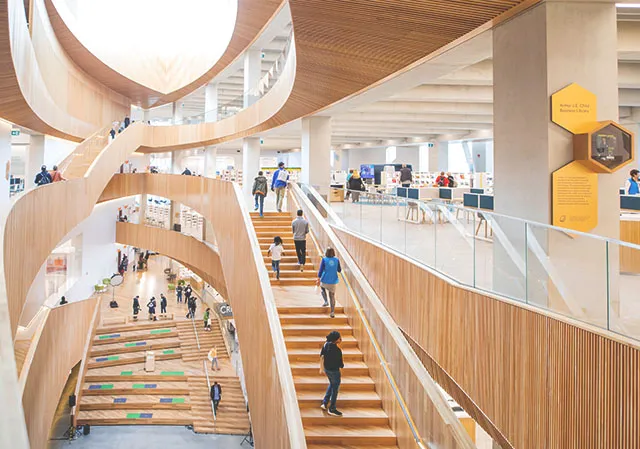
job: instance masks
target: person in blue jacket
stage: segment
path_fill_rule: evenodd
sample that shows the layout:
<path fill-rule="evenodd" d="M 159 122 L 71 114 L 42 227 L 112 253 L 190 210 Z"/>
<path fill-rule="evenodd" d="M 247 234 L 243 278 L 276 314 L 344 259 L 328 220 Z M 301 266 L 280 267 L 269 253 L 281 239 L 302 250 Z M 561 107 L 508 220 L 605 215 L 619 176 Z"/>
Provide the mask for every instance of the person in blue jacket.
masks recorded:
<path fill-rule="evenodd" d="M 338 274 L 341 270 L 339 259 L 335 256 L 335 249 L 328 247 L 325 252 L 325 257 L 322 258 L 318 274 L 317 285 L 320 285 L 321 289 L 321 293 L 324 300 L 323 306 L 325 307 L 329 306 L 327 295 L 327 291 L 328 293 L 330 301 L 330 314 L 331 318 L 335 318 L 335 294 L 337 285 L 339 282 Z"/>
<path fill-rule="evenodd" d="M 638 169 L 632 169 L 630 172 L 630 177 L 625 183 L 625 193 L 628 195 L 636 195 L 640 194 L 640 188 L 638 182 L 639 173 L 640 173 Z"/>
<path fill-rule="evenodd" d="M 271 190 L 276 192 L 276 204 L 278 212 L 282 212 L 282 204 L 285 194 L 285 190 L 289 179 L 289 175 L 288 171 L 284 167 L 284 162 L 280 162 L 278 165 L 279 168 L 273 173 L 271 186 Z"/>

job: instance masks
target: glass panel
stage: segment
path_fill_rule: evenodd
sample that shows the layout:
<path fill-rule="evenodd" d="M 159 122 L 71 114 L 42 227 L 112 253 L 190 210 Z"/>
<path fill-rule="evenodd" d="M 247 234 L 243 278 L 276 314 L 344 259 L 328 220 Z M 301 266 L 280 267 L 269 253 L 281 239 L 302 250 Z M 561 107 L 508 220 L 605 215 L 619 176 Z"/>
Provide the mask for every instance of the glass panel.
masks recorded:
<path fill-rule="evenodd" d="M 540 225 L 529 223 L 527 227 L 527 243 L 528 247 L 527 258 L 527 295 L 529 303 L 605 328 L 607 324 L 607 297 L 608 291 L 607 268 L 607 248 L 606 241 L 588 236 L 550 228 Z"/>
<path fill-rule="evenodd" d="M 434 202 L 434 208 L 436 220 L 436 260 L 435 269 L 465 285 L 473 285 L 474 271 L 473 267 L 474 261 L 473 253 L 474 245 L 474 237 L 465 224 L 456 218 L 456 208 L 450 204 L 441 202 Z"/>
<path fill-rule="evenodd" d="M 526 277 L 525 222 L 495 215 L 485 211 L 475 210 L 473 214 L 475 247 L 475 278 L 476 288 L 497 293 L 521 301 L 525 301 L 526 295 Z"/>
<path fill-rule="evenodd" d="M 609 243 L 608 248 L 609 307 L 609 329 L 615 332 L 640 340 L 640 249 L 623 243 Z"/>
<path fill-rule="evenodd" d="M 404 220 L 406 231 L 406 254 L 432 268 L 435 267 L 435 226 L 433 220 L 434 212 L 427 203 L 410 199 L 406 201 L 404 215 L 398 218 Z"/>
<path fill-rule="evenodd" d="M 361 211 L 361 230 L 362 234 L 378 242 L 380 241 L 381 231 L 381 214 L 382 212 L 380 203 L 378 199 L 381 195 L 364 192 L 352 191 L 352 197 L 354 198 L 354 202 L 359 202 Z"/>

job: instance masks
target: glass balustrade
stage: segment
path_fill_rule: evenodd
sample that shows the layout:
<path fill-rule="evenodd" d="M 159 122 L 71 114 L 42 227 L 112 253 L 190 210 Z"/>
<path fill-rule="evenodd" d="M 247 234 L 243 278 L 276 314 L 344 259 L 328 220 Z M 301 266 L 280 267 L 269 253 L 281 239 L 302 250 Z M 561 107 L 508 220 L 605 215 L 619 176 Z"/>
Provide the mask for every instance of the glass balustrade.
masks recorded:
<path fill-rule="evenodd" d="M 345 191 L 345 202 L 332 202 L 329 206 L 309 185 L 302 188 L 331 224 L 342 227 L 383 245 L 420 263 L 460 284 L 564 315 L 588 324 L 640 340 L 640 246 L 616 240 L 524 220 L 484 210 L 467 208 L 441 200 L 423 201 L 376 193 Z"/>

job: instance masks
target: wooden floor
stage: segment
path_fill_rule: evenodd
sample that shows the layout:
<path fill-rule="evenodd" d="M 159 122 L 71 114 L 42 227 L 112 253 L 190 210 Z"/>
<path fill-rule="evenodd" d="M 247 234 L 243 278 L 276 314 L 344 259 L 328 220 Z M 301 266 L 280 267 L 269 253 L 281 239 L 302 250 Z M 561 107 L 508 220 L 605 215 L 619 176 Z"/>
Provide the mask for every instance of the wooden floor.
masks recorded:
<path fill-rule="evenodd" d="M 313 285 L 317 273 L 314 266 L 304 267 L 313 274 L 306 286 L 284 282 L 276 283 L 272 278 L 272 286 L 288 351 L 307 442 L 309 449 L 331 448 L 336 449 L 383 448 L 397 448 L 396 436 L 390 427 L 388 417 L 382 408 L 382 401 L 376 391 L 375 386 L 342 307 L 337 305 L 335 318 L 330 318 L 328 308 L 322 307 L 322 297 Z M 342 371 L 342 382 L 339 392 L 337 408 L 345 414 L 341 417 L 332 417 L 319 408 L 328 384 L 327 377 L 319 372 L 319 353 L 328 333 L 333 330 L 339 330 L 343 339 L 342 347 L 345 367 Z M 254 225 L 260 237 L 272 241 L 275 235 L 282 235 L 283 227 L 260 225 L 262 220 L 275 221 L 275 215 L 286 216 L 286 214 L 271 214 L 262 219 L 252 214 Z M 288 216 L 278 221 L 291 222 Z M 265 256 L 265 262 L 270 268 L 270 260 Z M 312 239 L 308 239 L 308 248 Z"/>
<path fill-rule="evenodd" d="M 155 256 L 150 259 L 148 272 L 127 273 L 125 282 L 117 290 L 116 300 L 120 306 L 116 309 L 109 308 L 110 295 L 106 295 L 101 322 L 89 352 L 88 369 L 83 380 L 78 419 L 78 424 L 105 425 L 193 425 L 195 433 L 247 434 L 249 430 L 249 419 L 239 380 L 229 358 L 222 333 L 215 318 L 211 331 L 204 331 L 202 322 L 203 307 L 199 304 L 195 324 L 186 318 L 186 305 L 177 303 L 175 294 L 167 292 L 162 270 L 167 263 L 163 257 Z M 161 292 L 168 297 L 168 314 L 172 319 L 150 321 L 145 311 L 148 298 L 154 294 L 158 300 Z M 217 420 L 213 419 L 205 371 L 208 370 L 211 383 L 218 381 L 223 388 L 223 398 L 218 409 Z M 206 354 L 214 345 L 218 348 L 220 371 L 212 371 Z M 144 370 L 145 353 L 148 349 L 155 352 L 155 370 L 149 373 Z M 136 323 L 132 319 L 132 296 L 140 294 L 140 303 L 143 308 Z"/>

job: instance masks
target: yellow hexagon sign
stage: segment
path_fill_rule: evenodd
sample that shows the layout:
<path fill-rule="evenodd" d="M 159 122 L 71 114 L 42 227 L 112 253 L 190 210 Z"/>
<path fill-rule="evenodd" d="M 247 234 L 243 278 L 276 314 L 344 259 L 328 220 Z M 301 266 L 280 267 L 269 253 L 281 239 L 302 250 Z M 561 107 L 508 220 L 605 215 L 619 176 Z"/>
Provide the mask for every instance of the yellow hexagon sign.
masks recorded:
<path fill-rule="evenodd" d="M 567 130 L 576 135 L 597 121 L 597 99 L 596 95 L 575 83 L 573 83 L 568 86 L 560 90 L 552 95 L 552 121 Z"/>

